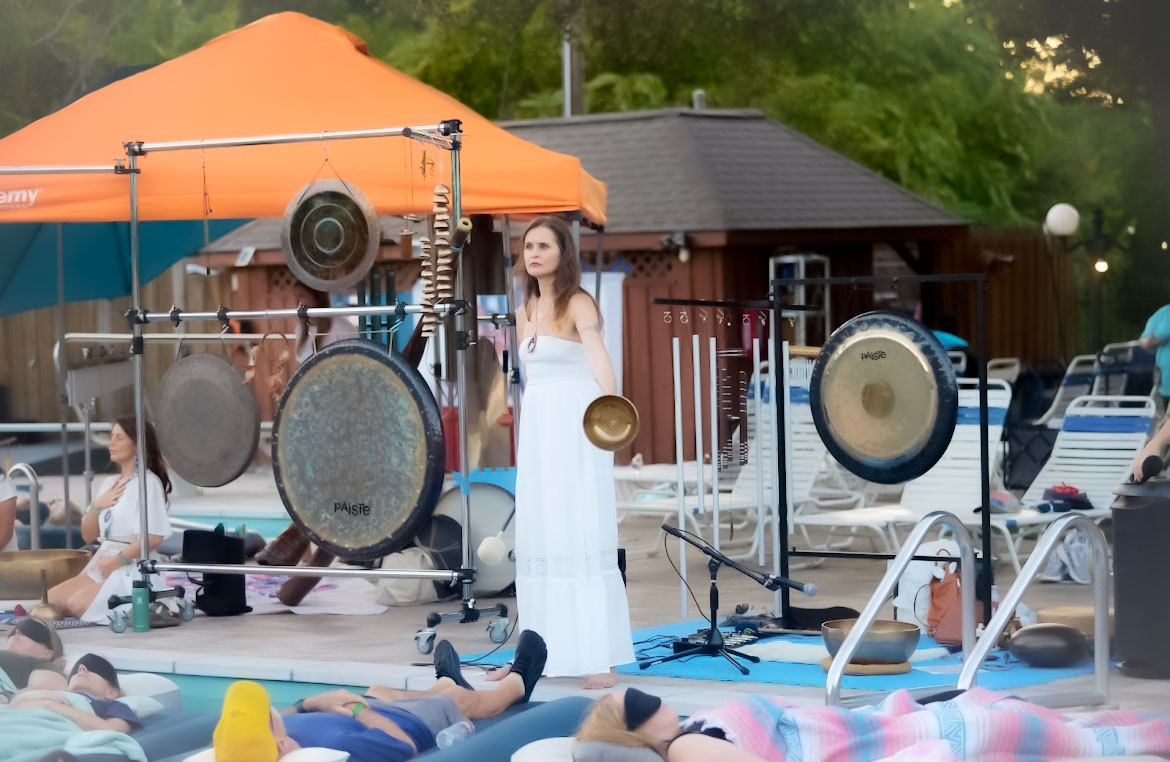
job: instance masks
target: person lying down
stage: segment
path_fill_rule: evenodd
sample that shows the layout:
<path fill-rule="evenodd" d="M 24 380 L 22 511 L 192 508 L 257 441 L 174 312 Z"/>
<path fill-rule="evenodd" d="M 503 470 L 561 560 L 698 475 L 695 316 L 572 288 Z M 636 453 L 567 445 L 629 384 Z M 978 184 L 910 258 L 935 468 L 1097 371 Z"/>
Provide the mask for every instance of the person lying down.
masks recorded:
<path fill-rule="evenodd" d="M 678 715 L 658 698 L 632 688 L 598 698 L 577 734 L 576 761 L 646 762 L 665 759 L 671 762 L 798 762 L 864 762 L 868 760 L 1021 762 L 1088 757 L 1170 753 L 1170 719 L 1107 710 L 1074 717 L 1015 698 L 1004 697 L 976 687 L 938 703 L 918 704 L 905 689 L 891 694 L 880 705 L 856 709 L 791 706 L 778 697 L 760 696 L 697 713 L 680 724 Z"/>
<path fill-rule="evenodd" d="M 527 702 L 544 668 L 548 651 L 542 638 L 533 631 L 523 631 L 520 636 L 511 673 L 491 691 L 475 692 L 461 675 L 459 655 L 448 641 L 440 641 L 433 652 L 437 683 L 426 691 L 406 691 L 373 685 L 362 697 L 343 689 L 301 699 L 282 715 L 271 709 L 265 689 L 252 681 L 237 681 L 229 687 L 213 741 L 213 762 L 273 762 L 304 747 L 320 747 L 349 753 L 349 762 L 401 762 L 435 746 L 435 737 L 441 730 L 465 720 L 478 720 L 496 716 L 514 704 Z"/>

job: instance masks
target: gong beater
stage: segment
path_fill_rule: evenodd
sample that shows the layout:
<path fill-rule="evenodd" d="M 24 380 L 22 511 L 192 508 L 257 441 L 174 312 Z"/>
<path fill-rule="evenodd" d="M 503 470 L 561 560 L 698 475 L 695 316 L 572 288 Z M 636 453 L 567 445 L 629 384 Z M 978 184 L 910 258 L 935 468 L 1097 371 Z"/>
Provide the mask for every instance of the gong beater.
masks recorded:
<path fill-rule="evenodd" d="M 895 313 L 878 311 L 863 314 L 842 324 L 825 344 L 815 362 L 810 383 L 809 398 L 814 423 L 829 452 L 851 472 L 869 481 L 886 484 L 901 483 L 922 475 L 936 463 L 949 445 L 957 419 L 958 393 L 954 367 L 938 339 L 921 324 Z"/>
<path fill-rule="evenodd" d="M 288 267 L 302 283 L 320 291 L 341 291 L 352 287 L 366 275 L 377 256 L 381 237 L 375 209 L 365 196 L 354 188 L 338 180 L 325 180 L 311 183 L 296 194 L 286 209 L 281 234 L 281 245 Z"/>
<path fill-rule="evenodd" d="M 260 420 L 258 404 L 252 391 L 235 368 L 221 357 L 211 354 L 194 354 L 177 360 L 162 378 L 156 398 L 156 429 L 160 449 L 169 466 L 186 481 L 202 487 L 218 487 L 233 481 L 245 471 L 254 458 L 260 436 Z"/>
<path fill-rule="evenodd" d="M 444 447 L 438 407 L 422 376 L 401 357 L 370 341 L 351 340 L 336 343 L 316 353 L 294 373 L 281 399 L 274 419 L 272 449 L 274 475 L 281 499 L 294 522 L 318 546 L 344 559 L 380 558 L 407 546 L 434 509 L 443 483 Z"/>

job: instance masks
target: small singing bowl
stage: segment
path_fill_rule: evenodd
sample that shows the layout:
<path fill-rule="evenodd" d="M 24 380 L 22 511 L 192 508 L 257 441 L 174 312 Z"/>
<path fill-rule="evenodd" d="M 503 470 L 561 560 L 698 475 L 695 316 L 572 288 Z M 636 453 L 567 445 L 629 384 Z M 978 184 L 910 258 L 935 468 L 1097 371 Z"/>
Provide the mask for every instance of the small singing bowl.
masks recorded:
<path fill-rule="evenodd" d="M 855 651 L 851 660 L 853 664 L 900 664 L 906 662 L 915 651 L 920 637 L 920 628 L 915 624 L 891 620 L 875 620 Z M 834 658 L 856 622 L 856 619 L 841 619 L 825 622 L 821 628 L 822 636 L 827 649 Z"/>
<path fill-rule="evenodd" d="M 43 594 L 41 571 L 46 571 L 45 584 L 50 588 L 79 574 L 89 561 L 91 555 L 83 550 L 48 549 L 44 550 L 10 551 L 0 553 L 0 599 L 24 599 L 41 598 Z"/>
<path fill-rule="evenodd" d="M 586 436 L 590 442 L 600 449 L 611 451 L 616 451 L 632 443 L 638 432 L 639 426 L 639 418 L 637 410 L 631 401 L 619 395 L 604 395 L 592 401 L 585 411 L 583 425 Z"/>

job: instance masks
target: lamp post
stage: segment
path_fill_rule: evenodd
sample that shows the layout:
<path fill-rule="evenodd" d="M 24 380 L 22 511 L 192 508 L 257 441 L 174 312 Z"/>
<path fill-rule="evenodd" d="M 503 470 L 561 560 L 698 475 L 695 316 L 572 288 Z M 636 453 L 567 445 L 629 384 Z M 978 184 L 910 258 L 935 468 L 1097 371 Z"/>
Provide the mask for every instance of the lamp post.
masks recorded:
<path fill-rule="evenodd" d="M 1114 245 L 1114 241 L 1104 233 L 1104 212 L 1099 206 L 1092 211 L 1092 230 L 1089 238 L 1068 244 L 1066 250 L 1071 252 L 1082 245 L 1093 260 L 1095 300 L 1093 337 L 1094 343 L 1094 353 L 1100 352 L 1103 345 L 1103 321 L 1104 315 L 1103 302 L 1104 278 L 1109 269 L 1109 263 L 1105 256 L 1106 252 Z M 1047 235 L 1069 240 L 1077 231 L 1080 223 L 1080 214 L 1073 205 L 1065 203 L 1058 203 L 1053 206 L 1046 215 L 1044 230 Z"/>

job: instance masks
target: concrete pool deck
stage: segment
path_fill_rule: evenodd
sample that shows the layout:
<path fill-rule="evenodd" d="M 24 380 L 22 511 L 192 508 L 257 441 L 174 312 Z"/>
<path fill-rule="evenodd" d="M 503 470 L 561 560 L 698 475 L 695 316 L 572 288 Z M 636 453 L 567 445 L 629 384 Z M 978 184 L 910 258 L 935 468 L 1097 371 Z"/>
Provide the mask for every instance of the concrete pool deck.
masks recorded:
<path fill-rule="evenodd" d="M 367 616 L 265 614 L 212 619 L 201 614 L 183 626 L 142 633 L 114 633 L 104 626 L 60 631 L 69 654 L 96 651 L 105 654 L 123 670 L 360 685 L 376 682 L 407 689 L 426 688 L 433 679 L 429 655 L 419 654 L 413 637 L 430 611 L 455 611 L 459 601 L 392 608 L 383 614 Z M 800 703 L 823 704 L 824 689 L 771 684 L 619 675 L 617 682 L 668 697 L 671 704 L 684 713 L 733 700 L 747 693 L 782 694 Z M 655 556 L 630 558 L 627 570 L 631 623 L 637 629 L 681 621 L 679 582 L 662 552 Z M 816 599 L 793 593 L 793 605 L 815 607 L 841 605 L 862 608 L 885 570 L 883 561 L 829 559 L 821 567 L 794 572 L 794 577 L 818 585 Z M 1127 677 L 1114 670 L 1110 674 L 1110 702 L 1123 709 L 1170 715 L 1170 684 Z M 719 578 L 721 612 L 729 613 L 740 602 L 759 608 L 771 607 L 771 594 L 734 570 L 723 569 Z M 1023 599 L 1032 609 L 1091 603 L 1090 586 L 1034 583 Z M 483 621 L 469 624 L 442 623 L 437 638 L 450 640 L 464 656 L 493 649 Z M 621 543 L 628 548 L 644 545 L 662 533 L 655 518 L 629 518 L 621 525 Z M 1019 696 L 1093 689 L 1092 674 L 1010 691 Z M 533 697 L 538 701 L 585 693 L 578 678 L 542 679 Z M 688 555 L 691 582 L 705 610 L 707 602 L 705 557 L 692 549 Z M 996 565 L 996 583 L 1002 595 L 1015 577 L 1009 563 Z M 42 483 L 42 500 L 61 495 L 61 480 L 48 477 Z M 474 686 L 487 685 L 480 669 L 469 667 L 466 674 Z M 503 598 L 515 623 L 516 599 Z M 79 481 L 71 483 L 71 499 L 82 494 Z M 700 618 L 692 602 L 687 619 Z M 231 501 L 231 491 L 222 491 L 222 500 Z"/>

